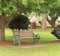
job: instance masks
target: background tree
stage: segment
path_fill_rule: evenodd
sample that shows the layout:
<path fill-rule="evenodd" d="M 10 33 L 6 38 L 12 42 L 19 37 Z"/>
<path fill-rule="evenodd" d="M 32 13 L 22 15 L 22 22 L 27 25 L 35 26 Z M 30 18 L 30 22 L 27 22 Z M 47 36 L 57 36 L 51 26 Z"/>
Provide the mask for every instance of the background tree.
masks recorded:
<path fill-rule="evenodd" d="M 59 4 L 60 4 L 59 0 L 55 0 L 57 1 L 55 2 L 54 3 L 50 5 L 50 9 L 49 12 L 50 10 L 49 14 L 51 18 L 51 20 L 47 19 L 47 20 L 52 27 L 54 28 L 55 27 L 55 23 L 58 18 L 58 17 L 60 14 L 60 8 Z"/>
<path fill-rule="evenodd" d="M 35 0 L 32 0 L 27 3 L 30 5 L 30 9 L 31 9 L 31 11 L 34 11 L 35 13 L 39 13 L 39 14 L 42 13 L 41 16 L 42 16 L 42 27 L 44 29 L 46 28 L 46 22 L 48 20 L 48 21 L 51 24 L 52 27 L 54 27 L 54 25 L 53 24 L 55 22 L 53 18 L 57 18 L 58 16 L 56 15 L 56 13 L 59 8 L 59 7 L 57 7 L 58 4 L 57 4 L 58 3 L 58 0 L 52 0 L 50 1 L 50 0 L 36 0 L 36 1 Z M 48 14 L 51 16 L 52 20 L 50 21 L 47 19 L 48 18 Z M 55 16 L 53 16 L 54 14 Z M 54 11 L 52 12 L 52 11 Z M 30 4 L 29 3 L 30 3 Z M 57 9 L 58 8 L 58 9 Z M 56 11 L 56 12 L 55 11 Z M 52 22 L 53 22 L 53 23 Z"/>
<path fill-rule="evenodd" d="M 43 20 L 42 20 L 42 28 L 46 28 L 46 21 L 48 21 L 48 22 L 54 28 L 55 27 L 55 23 L 59 15 L 60 15 L 60 6 L 59 5 L 60 5 L 60 3 L 59 0 L 51 0 L 51 1 L 50 0 L 36 0 L 35 2 L 34 1 L 32 5 L 29 5 L 32 6 L 33 4 L 32 11 L 34 11 L 34 12 L 39 13 L 39 14 L 42 13 L 42 15 L 41 15 L 43 17 Z M 48 14 L 50 15 L 51 19 L 50 21 L 47 16 L 48 16 Z M 45 25 L 44 25 L 44 22 L 45 22 Z M 44 17 L 44 16 L 46 16 Z M 43 22 L 43 21 L 45 21 Z M 46 17 L 46 18 L 45 18 Z"/>
<path fill-rule="evenodd" d="M 53 27 L 55 27 L 55 22 L 58 16 L 57 15 L 57 14 L 59 7 L 56 6 L 58 5 L 57 2 L 58 4 L 57 0 L 50 0 L 52 1 L 48 0 L 44 0 L 40 2 L 40 13 L 42 13 L 41 17 L 42 15 L 42 27 L 43 29 L 46 28 L 46 24 L 47 26 L 46 22 L 47 20 L 49 24 Z M 51 20 L 48 19 L 48 13 L 51 17 Z"/>

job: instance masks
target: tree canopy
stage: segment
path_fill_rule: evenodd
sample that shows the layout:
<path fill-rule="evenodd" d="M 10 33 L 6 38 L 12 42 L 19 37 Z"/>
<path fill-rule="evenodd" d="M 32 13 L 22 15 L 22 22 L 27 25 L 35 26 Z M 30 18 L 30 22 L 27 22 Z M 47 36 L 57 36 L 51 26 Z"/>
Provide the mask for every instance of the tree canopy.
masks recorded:
<path fill-rule="evenodd" d="M 26 12 L 29 12 L 29 13 L 33 11 L 33 12 L 36 12 L 36 13 L 47 13 L 53 18 L 57 17 L 57 15 L 59 15 L 60 14 L 60 6 L 59 5 L 60 5 L 60 3 L 59 0 L 51 0 L 51 1 L 50 0 L 0 0 L 0 15 L 3 15 L 4 18 L 6 20 L 5 18 L 10 18 L 11 19 L 12 18 L 12 15 L 20 13 L 21 14 L 21 13 L 26 13 Z M 11 17 L 11 18 L 10 17 Z M 9 21 L 9 20 L 8 21 Z"/>
<path fill-rule="evenodd" d="M 9 24 L 9 28 L 14 29 L 19 29 L 17 30 L 24 29 L 28 29 L 29 21 L 28 17 L 24 15 L 19 15 L 15 16 L 15 17 Z"/>
<path fill-rule="evenodd" d="M 0 16 L 2 13 L 6 13 L 6 15 L 11 15 L 13 13 L 17 12 L 17 11 L 21 13 L 22 12 L 32 12 L 32 11 L 40 13 L 42 12 L 43 13 L 48 13 L 46 12 L 50 13 L 51 11 L 51 14 L 55 12 L 55 11 L 59 13 L 60 12 L 58 12 L 60 8 L 59 5 L 59 3 L 60 5 L 59 0 L 50 0 L 52 1 L 48 0 L 35 0 L 37 1 L 33 0 L 0 0 Z"/>

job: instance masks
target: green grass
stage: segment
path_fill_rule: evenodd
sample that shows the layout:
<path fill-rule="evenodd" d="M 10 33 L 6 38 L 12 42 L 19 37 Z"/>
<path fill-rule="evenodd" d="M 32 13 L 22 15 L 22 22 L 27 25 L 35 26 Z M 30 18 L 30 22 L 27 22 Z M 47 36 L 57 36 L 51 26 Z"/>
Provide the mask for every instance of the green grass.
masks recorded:
<path fill-rule="evenodd" d="M 0 47 L 0 56 L 60 56 L 60 44 L 51 44 L 51 45 L 39 48 L 24 48 L 14 47 L 10 47 L 4 46 L 6 47 Z"/>
<path fill-rule="evenodd" d="M 22 48 L 17 46 L 18 47 L 12 46 L 0 46 L 0 56 L 60 56 L 60 43 L 55 43 L 51 42 L 53 43 L 49 43 L 47 42 L 57 40 L 56 37 L 54 37 L 51 33 L 52 29 L 44 30 L 44 31 L 40 29 L 33 29 L 31 30 L 30 28 L 29 30 L 34 32 L 36 34 L 40 34 L 40 39 L 41 37 L 40 42 L 39 46 L 40 45 L 41 46 L 41 44 L 45 44 L 45 46 L 41 47 L 35 48 L 37 47 L 34 47 L 28 48 L 28 45 L 27 48 Z M 5 36 L 6 34 L 6 40 L 12 40 L 13 38 L 12 39 L 13 35 L 10 29 L 6 29 Z M 31 41 L 30 40 L 30 42 L 31 42 Z M 46 44 L 47 43 L 49 44 Z"/>

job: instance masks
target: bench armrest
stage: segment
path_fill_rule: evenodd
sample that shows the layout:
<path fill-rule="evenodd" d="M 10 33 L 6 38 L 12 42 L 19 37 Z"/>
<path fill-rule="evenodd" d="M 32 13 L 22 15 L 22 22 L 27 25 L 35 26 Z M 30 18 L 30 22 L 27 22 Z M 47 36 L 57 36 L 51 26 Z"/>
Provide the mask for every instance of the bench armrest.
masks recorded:
<path fill-rule="evenodd" d="M 41 35 L 37 34 L 36 33 L 35 38 L 39 38 L 40 40 L 40 36 Z"/>

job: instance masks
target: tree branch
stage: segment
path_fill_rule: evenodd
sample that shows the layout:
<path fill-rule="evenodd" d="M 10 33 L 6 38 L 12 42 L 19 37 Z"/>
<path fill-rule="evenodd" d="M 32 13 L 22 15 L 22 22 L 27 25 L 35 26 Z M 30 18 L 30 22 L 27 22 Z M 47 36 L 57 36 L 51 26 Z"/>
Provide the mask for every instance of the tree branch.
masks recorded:
<path fill-rule="evenodd" d="M 11 15 L 9 19 L 7 19 L 5 23 L 5 27 L 8 27 L 8 25 L 11 21 L 11 20 L 15 18 L 13 17 L 15 17 L 17 13 L 15 13 Z"/>

